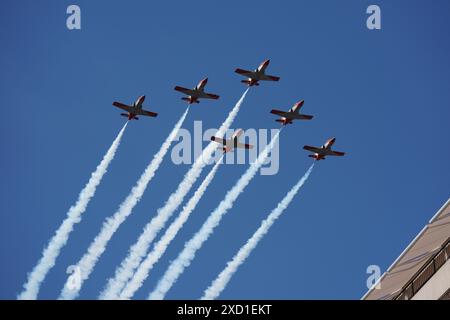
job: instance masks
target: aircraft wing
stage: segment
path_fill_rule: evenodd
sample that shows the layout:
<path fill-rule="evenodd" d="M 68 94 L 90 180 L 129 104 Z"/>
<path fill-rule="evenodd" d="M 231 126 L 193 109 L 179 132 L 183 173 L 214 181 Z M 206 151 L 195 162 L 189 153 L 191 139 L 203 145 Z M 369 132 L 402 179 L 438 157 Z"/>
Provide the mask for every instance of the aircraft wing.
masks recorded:
<path fill-rule="evenodd" d="M 213 136 L 212 135 L 211 140 L 220 144 L 224 144 L 225 143 L 226 145 L 226 140 L 224 140 L 224 139 Z"/>
<path fill-rule="evenodd" d="M 150 111 L 148 111 L 141 109 L 138 111 L 139 116 L 140 115 L 152 117 L 156 117 L 157 115 L 158 114 Z"/>
<path fill-rule="evenodd" d="M 194 91 L 191 89 L 186 88 L 178 86 L 177 86 L 173 89 L 175 90 L 191 96 L 194 95 Z"/>
<path fill-rule="evenodd" d="M 253 147 L 253 145 L 240 143 L 237 143 L 236 148 L 252 149 Z"/>
<path fill-rule="evenodd" d="M 198 93 L 199 97 L 200 98 L 211 99 L 215 99 L 215 100 L 219 99 L 219 96 L 215 94 L 205 93 Z"/>
<path fill-rule="evenodd" d="M 276 115 L 283 116 L 283 117 L 287 115 L 289 113 L 284 111 L 273 109 L 269 112 Z"/>
<path fill-rule="evenodd" d="M 279 81 L 280 79 L 280 77 L 268 75 L 262 75 L 261 78 L 261 80 L 272 81 Z"/>
<path fill-rule="evenodd" d="M 343 156 L 346 154 L 343 152 L 335 151 L 331 151 L 329 155 L 336 156 Z"/>
<path fill-rule="evenodd" d="M 303 148 L 305 150 L 306 150 L 316 153 L 320 153 L 321 151 L 321 149 L 316 147 L 310 146 L 305 145 Z"/>
<path fill-rule="evenodd" d="M 255 73 L 252 71 L 245 70 L 238 68 L 234 71 L 237 73 L 243 75 L 247 77 L 251 77 L 254 76 Z"/>
<path fill-rule="evenodd" d="M 130 106 L 123 104 L 119 102 L 113 102 L 113 104 L 114 106 L 119 108 L 128 112 L 132 112 L 134 108 L 133 108 Z"/>
<path fill-rule="evenodd" d="M 309 120 L 313 119 L 313 116 L 311 115 L 297 114 L 293 114 L 288 116 L 294 119 L 305 120 Z"/>

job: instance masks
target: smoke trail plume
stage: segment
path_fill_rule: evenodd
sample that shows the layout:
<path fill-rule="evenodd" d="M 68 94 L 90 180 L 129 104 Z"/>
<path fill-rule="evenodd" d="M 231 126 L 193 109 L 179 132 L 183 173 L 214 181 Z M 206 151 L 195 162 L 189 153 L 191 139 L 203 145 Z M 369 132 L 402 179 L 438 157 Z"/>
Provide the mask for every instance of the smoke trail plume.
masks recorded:
<path fill-rule="evenodd" d="M 164 206 L 157 210 L 157 214 L 144 228 L 136 243 L 130 248 L 128 256 L 123 260 L 120 266 L 116 269 L 114 277 L 109 280 L 107 286 L 100 296 L 101 299 L 112 299 L 118 296 L 125 285 L 133 275 L 136 269 L 147 254 L 148 248 L 158 233 L 164 226 L 167 221 L 182 202 L 184 198 L 198 178 L 207 162 L 210 160 L 217 148 L 217 144 L 211 141 L 185 175 L 182 181 L 177 188 L 169 197 Z M 219 129 L 216 135 L 223 136 L 237 115 L 242 104 L 249 89 L 247 89 L 230 112 L 228 116 Z"/>
<path fill-rule="evenodd" d="M 215 300 L 225 288 L 234 274 L 242 263 L 244 263 L 247 258 L 255 248 L 259 242 L 270 229 L 273 224 L 280 216 L 288 206 L 299 190 L 307 180 L 315 164 L 313 163 L 305 174 L 297 183 L 286 195 L 272 212 L 268 216 L 265 220 L 262 221 L 261 225 L 243 247 L 238 252 L 231 261 L 228 262 L 226 267 L 205 291 L 201 300 Z"/>
<path fill-rule="evenodd" d="M 268 156 L 270 151 L 278 140 L 281 129 L 263 150 L 255 161 L 240 178 L 236 184 L 231 188 L 215 210 L 213 211 L 197 233 L 186 243 L 184 248 L 177 258 L 171 264 L 163 276 L 159 281 L 154 291 L 149 295 L 149 299 L 155 300 L 164 298 L 166 294 L 183 272 L 186 267 L 188 267 L 194 258 L 196 253 L 212 233 L 223 217 L 233 205 L 235 201 L 252 179 L 260 168 Z"/>
<path fill-rule="evenodd" d="M 59 299 L 75 299 L 78 295 L 84 281 L 88 279 L 102 253 L 104 252 L 109 241 L 120 226 L 131 213 L 136 204 L 139 202 L 149 182 L 153 178 L 172 142 L 176 137 L 187 115 L 189 109 L 188 107 L 184 113 L 178 121 L 167 138 L 162 145 L 160 149 L 154 156 L 151 162 L 145 170 L 134 187 L 132 189 L 130 193 L 113 216 L 108 218 L 104 223 L 100 232 L 90 245 L 87 251 L 77 265 L 80 269 L 81 275 L 81 284 L 74 289 L 70 284 L 70 276 L 68 279 L 60 295 Z"/>
<path fill-rule="evenodd" d="M 154 265 L 164 253 L 171 242 L 187 220 L 194 209 L 202 197 L 210 183 L 213 179 L 221 162 L 222 158 L 220 158 L 203 181 L 192 197 L 183 208 L 183 209 L 179 215 L 167 229 L 165 233 L 155 245 L 153 249 L 140 265 L 131 280 L 127 284 L 120 295 L 120 299 L 131 299 L 134 294 L 142 285 Z"/>
<path fill-rule="evenodd" d="M 128 122 L 127 122 L 120 131 L 100 163 L 92 174 L 88 182 L 84 188 L 80 193 L 77 201 L 69 210 L 65 219 L 49 242 L 47 246 L 44 250 L 41 258 L 37 264 L 28 276 L 28 280 L 24 285 L 24 289 L 17 298 L 21 300 L 32 300 L 36 299 L 41 285 L 50 269 L 55 265 L 56 260 L 59 255 L 61 250 L 66 244 L 75 224 L 81 221 L 81 216 L 85 211 L 89 202 L 94 195 L 97 187 L 101 181 L 115 155 Z"/>

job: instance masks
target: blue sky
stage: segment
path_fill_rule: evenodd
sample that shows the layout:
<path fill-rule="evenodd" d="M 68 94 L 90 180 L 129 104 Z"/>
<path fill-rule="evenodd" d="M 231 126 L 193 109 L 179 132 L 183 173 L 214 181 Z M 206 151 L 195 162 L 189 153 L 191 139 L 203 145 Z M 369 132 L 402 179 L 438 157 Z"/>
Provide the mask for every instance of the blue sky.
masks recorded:
<path fill-rule="evenodd" d="M 185 109 L 173 85 L 193 86 L 203 77 L 209 76 L 208 90 L 221 95 L 219 101 L 205 101 L 193 106 L 183 127 L 192 131 L 194 120 L 202 120 L 204 128 L 218 128 L 245 88 L 233 71 L 235 67 L 254 68 L 265 58 L 271 58 L 270 73 L 282 77 L 279 83 L 266 83 L 251 89 L 232 128 L 278 128 L 269 112 L 273 107 L 286 108 L 305 98 L 304 113 L 316 115 L 312 122 L 295 123 L 281 133 L 279 174 L 271 176 L 256 176 L 166 298 L 197 298 L 310 165 L 310 159 L 301 148 L 304 144 L 321 145 L 329 136 L 337 136 L 336 149 L 348 152 L 346 157 L 321 161 L 293 203 L 233 278 L 221 297 L 227 299 L 359 299 L 366 291 L 367 265 L 376 264 L 384 271 L 449 197 L 449 152 L 450 81 L 448 1 L 315 1 L 222 1 L 163 1 L 1 1 L 0 102 L 3 112 L 0 121 L 1 168 L 0 199 L 0 298 L 14 300 L 49 240 L 125 121 L 111 105 L 114 100 L 132 103 L 138 95 L 147 95 L 146 106 L 160 115 L 155 119 L 142 119 L 129 124 L 117 154 L 85 214 L 41 288 L 39 299 L 56 299 L 66 279 L 65 269 L 79 260 L 99 230 L 103 220 L 116 210 Z M 115 235 L 81 293 L 81 298 L 95 299 L 145 225 L 175 189 L 190 166 L 173 164 L 168 156 L 133 213 Z M 248 165 L 222 166 L 201 202 L 135 298 L 145 298 L 179 251 L 242 174 Z M 382 14 L 382 31 L 370 31 L 365 27 L 367 5 L 379 4 Z M 75 3 L 81 7 L 82 30 L 70 31 L 66 28 L 66 6 Z"/>

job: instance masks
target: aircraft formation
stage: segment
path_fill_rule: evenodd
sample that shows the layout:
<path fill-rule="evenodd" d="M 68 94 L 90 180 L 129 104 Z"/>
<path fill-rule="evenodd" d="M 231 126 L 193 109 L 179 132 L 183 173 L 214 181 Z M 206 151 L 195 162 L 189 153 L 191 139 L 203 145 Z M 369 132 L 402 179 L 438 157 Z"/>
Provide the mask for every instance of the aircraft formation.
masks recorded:
<path fill-rule="evenodd" d="M 240 81 L 250 87 L 260 85 L 259 81 L 279 81 L 280 77 L 266 74 L 266 70 L 271 60 L 264 60 L 255 70 L 251 71 L 238 68 L 234 72 L 247 78 Z M 181 86 L 175 86 L 174 90 L 182 93 L 187 96 L 180 98 L 189 104 L 200 103 L 199 99 L 211 99 L 215 100 L 219 99 L 220 95 L 205 92 L 205 87 L 208 81 L 208 77 L 200 81 L 192 90 Z M 287 111 L 273 109 L 269 112 L 280 117 L 274 121 L 281 123 L 282 127 L 293 123 L 294 120 L 309 120 L 314 119 L 312 115 L 301 114 L 300 111 L 304 104 L 304 99 L 296 103 Z M 138 120 L 138 116 L 156 117 L 157 113 L 150 111 L 144 110 L 142 105 L 146 96 L 141 96 L 131 105 L 124 104 L 120 102 L 113 102 L 113 105 L 127 112 L 120 114 L 129 120 Z M 305 145 L 303 149 L 313 153 L 308 156 L 318 161 L 325 160 L 327 156 L 344 156 L 345 152 L 335 151 L 331 149 L 337 138 L 331 137 L 320 147 Z M 211 137 L 211 141 L 217 142 L 224 153 L 230 152 L 236 148 L 252 149 L 253 145 L 241 143 L 237 140 L 245 132 L 241 129 L 237 129 L 233 134 L 230 140 L 214 136 Z"/>
<path fill-rule="evenodd" d="M 107 285 L 98 298 L 110 299 L 131 297 L 142 284 L 152 267 L 163 254 L 175 235 L 180 230 L 202 196 L 221 162 L 216 163 L 180 214 L 172 223 L 150 253 L 149 246 L 160 231 L 164 229 L 166 223 L 181 204 L 205 166 L 205 162 L 195 161 L 177 188 L 146 226 L 136 242 L 131 248 L 127 256 L 117 268 L 114 277 L 110 278 Z M 66 243 L 75 224 L 79 223 L 88 204 L 114 156 L 120 143 L 123 134 L 130 120 L 138 120 L 140 116 L 157 117 L 158 113 L 147 110 L 144 106 L 145 96 L 141 96 L 130 105 L 115 101 L 112 105 L 126 112 L 120 114 L 128 119 L 79 195 L 77 202 L 70 208 L 66 218 L 49 242 L 37 264 L 29 274 L 23 290 L 17 298 L 27 300 L 36 299 L 41 285 Z M 106 220 L 98 234 L 91 243 L 88 249 L 76 265 L 82 272 L 83 276 L 78 279 L 79 286 L 72 287 L 73 275 L 69 276 L 60 294 L 59 299 L 75 299 L 79 294 L 83 282 L 87 280 L 94 269 L 98 260 L 105 250 L 114 233 L 131 213 L 158 169 L 183 123 L 189 110 L 188 107 L 177 122 L 172 130 L 116 212 Z M 173 284 L 194 257 L 195 253 L 209 236 L 259 169 L 278 139 L 280 130 L 258 155 L 258 160 L 251 164 L 246 171 L 229 191 L 192 239 L 188 241 L 177 259 L 173 261 L 161 280 L 162 285 L 157 287 L 149 298 L 164 298 L 165 293 Z M 236 116 L 241 104 L 247 93 L 248 88 L 243 94 L 219 129 L 215 136 L 210 137 L 211 141 L 201 154 L 211 159 L 216 145 L 224 154 L 237 149 L 253 149 L 253 145 L 240 142 L 239 138 L 245 133 L 243 129 L 237 129 L 229 139 L 225 138 L 225 133 Z M 276 208 L 285 208 L 308 178 L 314 166 L 314 162 L 322 160 L 329 156 L 344 156 L 343 152 L 335 151 L 331 148 L 335 142 L 336 138 L 330 138 L 320 147 L 306 145 L 302 148 L 310 152 L 309 156 L 314 160 L 307 172 L 282 200 L 283 205 Z M 245 77 L 241 82 L 249 87 L 259 86 L 261 81 L 279 81 L 279 77 L 265 74 L 270 61 L 266 60 L 253 71 L 237 68 L 235 72 Z M 188 106 L 195 103 L 200 103 L 200 99 L 219 99 L 218 95 L 204 91 L 208 80 L 204 78 L 193 89 L 177 86 L 173 89 L 184 94 L 182 100 L 187 102 Z M 278 116 L 275 120 L 283 127 L 297 120 L 311 120 L 314 116 L 300 113 L 305 101 L 301 100 L 286 111 L 272 109 L 270 113 Z M 275 210 L 269 215 L 272 222 L 263 224 L 267 230 L 283 210 Z M 244 245 L 245 251 L 253 249 Z M 266 233 L 258 230 L 256 235 Z M 214 291 L 217 296 L 217 289 L 216 285 Z"/>

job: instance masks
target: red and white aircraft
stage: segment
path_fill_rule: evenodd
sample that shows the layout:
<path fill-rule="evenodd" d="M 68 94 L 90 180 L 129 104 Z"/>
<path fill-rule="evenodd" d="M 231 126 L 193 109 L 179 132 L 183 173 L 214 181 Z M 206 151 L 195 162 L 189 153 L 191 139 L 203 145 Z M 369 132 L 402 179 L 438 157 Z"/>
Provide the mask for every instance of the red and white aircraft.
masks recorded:
<path fill-rule="evenodd" d="M 127 113 L 121 113 L 121 115 L 127 117 L 129 121 L 130 120 L 136 120 L 140 119 L 136 116 L 139 115 L 153 117 L 157 117 L 157 113 L 152 112 L 142 109 L 142 105 L 145 99 L 145 96 L 140 96 L 131 106 L 117 102 L 113 102 L 113 105 L 123 110 L 127 111 Z"/>
<path fill-rule="evenodd" d="M 295 120 L 310 120 L 314 117 L 312 115 L 308 115 L 300 114 L 299 112 L 304 103 L 304 100 L 302 100 L 298 102 L 291 108 L 287 112 L 274 109 L 273 108 L 270 112 L 273 114 L 281 116 L 281 118 L 274 120 L 282 123 L 282 125 L 292 124 L 294 119 Z"/>
<path fill-rule="evenodd" d="M 233 134 L 231 138 L 232 139 L 224 139 L 213 136 L 212 135 L 211 140 L 223 145 L 222 146 L 221 148 L 223 152 L 224 153 L 231 152 L 233 149 L 238 148 L 252 149 L 254 145 L 246 144 L 245 144 L 238 142 L 238 138 L 245 132 L 241 129 L 237 129 Z"/>
<path fill-rule="evenodd" d="M 265 61 L 261 63 L 259 67 L 253 71 L 244 70 L 239 68 L 236 69 L 235 72 L 248 78 L 249 79 L 243 80 L 241 82 L 246 84 L 249 86 L 259 86 L 259 81 L 279 81 L 280 78 L 276 76 L 267 75 L 266 76 L 265 71 L 270 62 L 270 60 L 265 60 Z"/>
<path fill-rule="evenodd" d="M 316 160 L 324 160 L 326 156 L 343 156 L 346 154 L 343 152 L 335 151 L 331 150 L 331 146 L 335 143 L 336 138 L 329 138 L 331 139 L 327 140 L 325 144 L 320 147 L 307 146 L 306 144 L 303 148 L 304 149 L 314 153 L 313 154 L 308 156 L 313 158 Z"/>
<path fill-rule="evenodd" d="M 181 92 L 189 96 L 187 97 L 180 98 L 183 100 L 188 102 L 188 104 L 197 103 L 199 103 L 199 99 L 203 98 L 204 99 L 215 99 L 215 100 L 219 99 L 219 95 L 213 94 L 208 93 L 204 92 L 204 88 L 208 81 L 208 77 L 199 82 L 195 88 L 191 89 L 186 88 L 178 86 L 175 87 L 174 90 Z"/>

